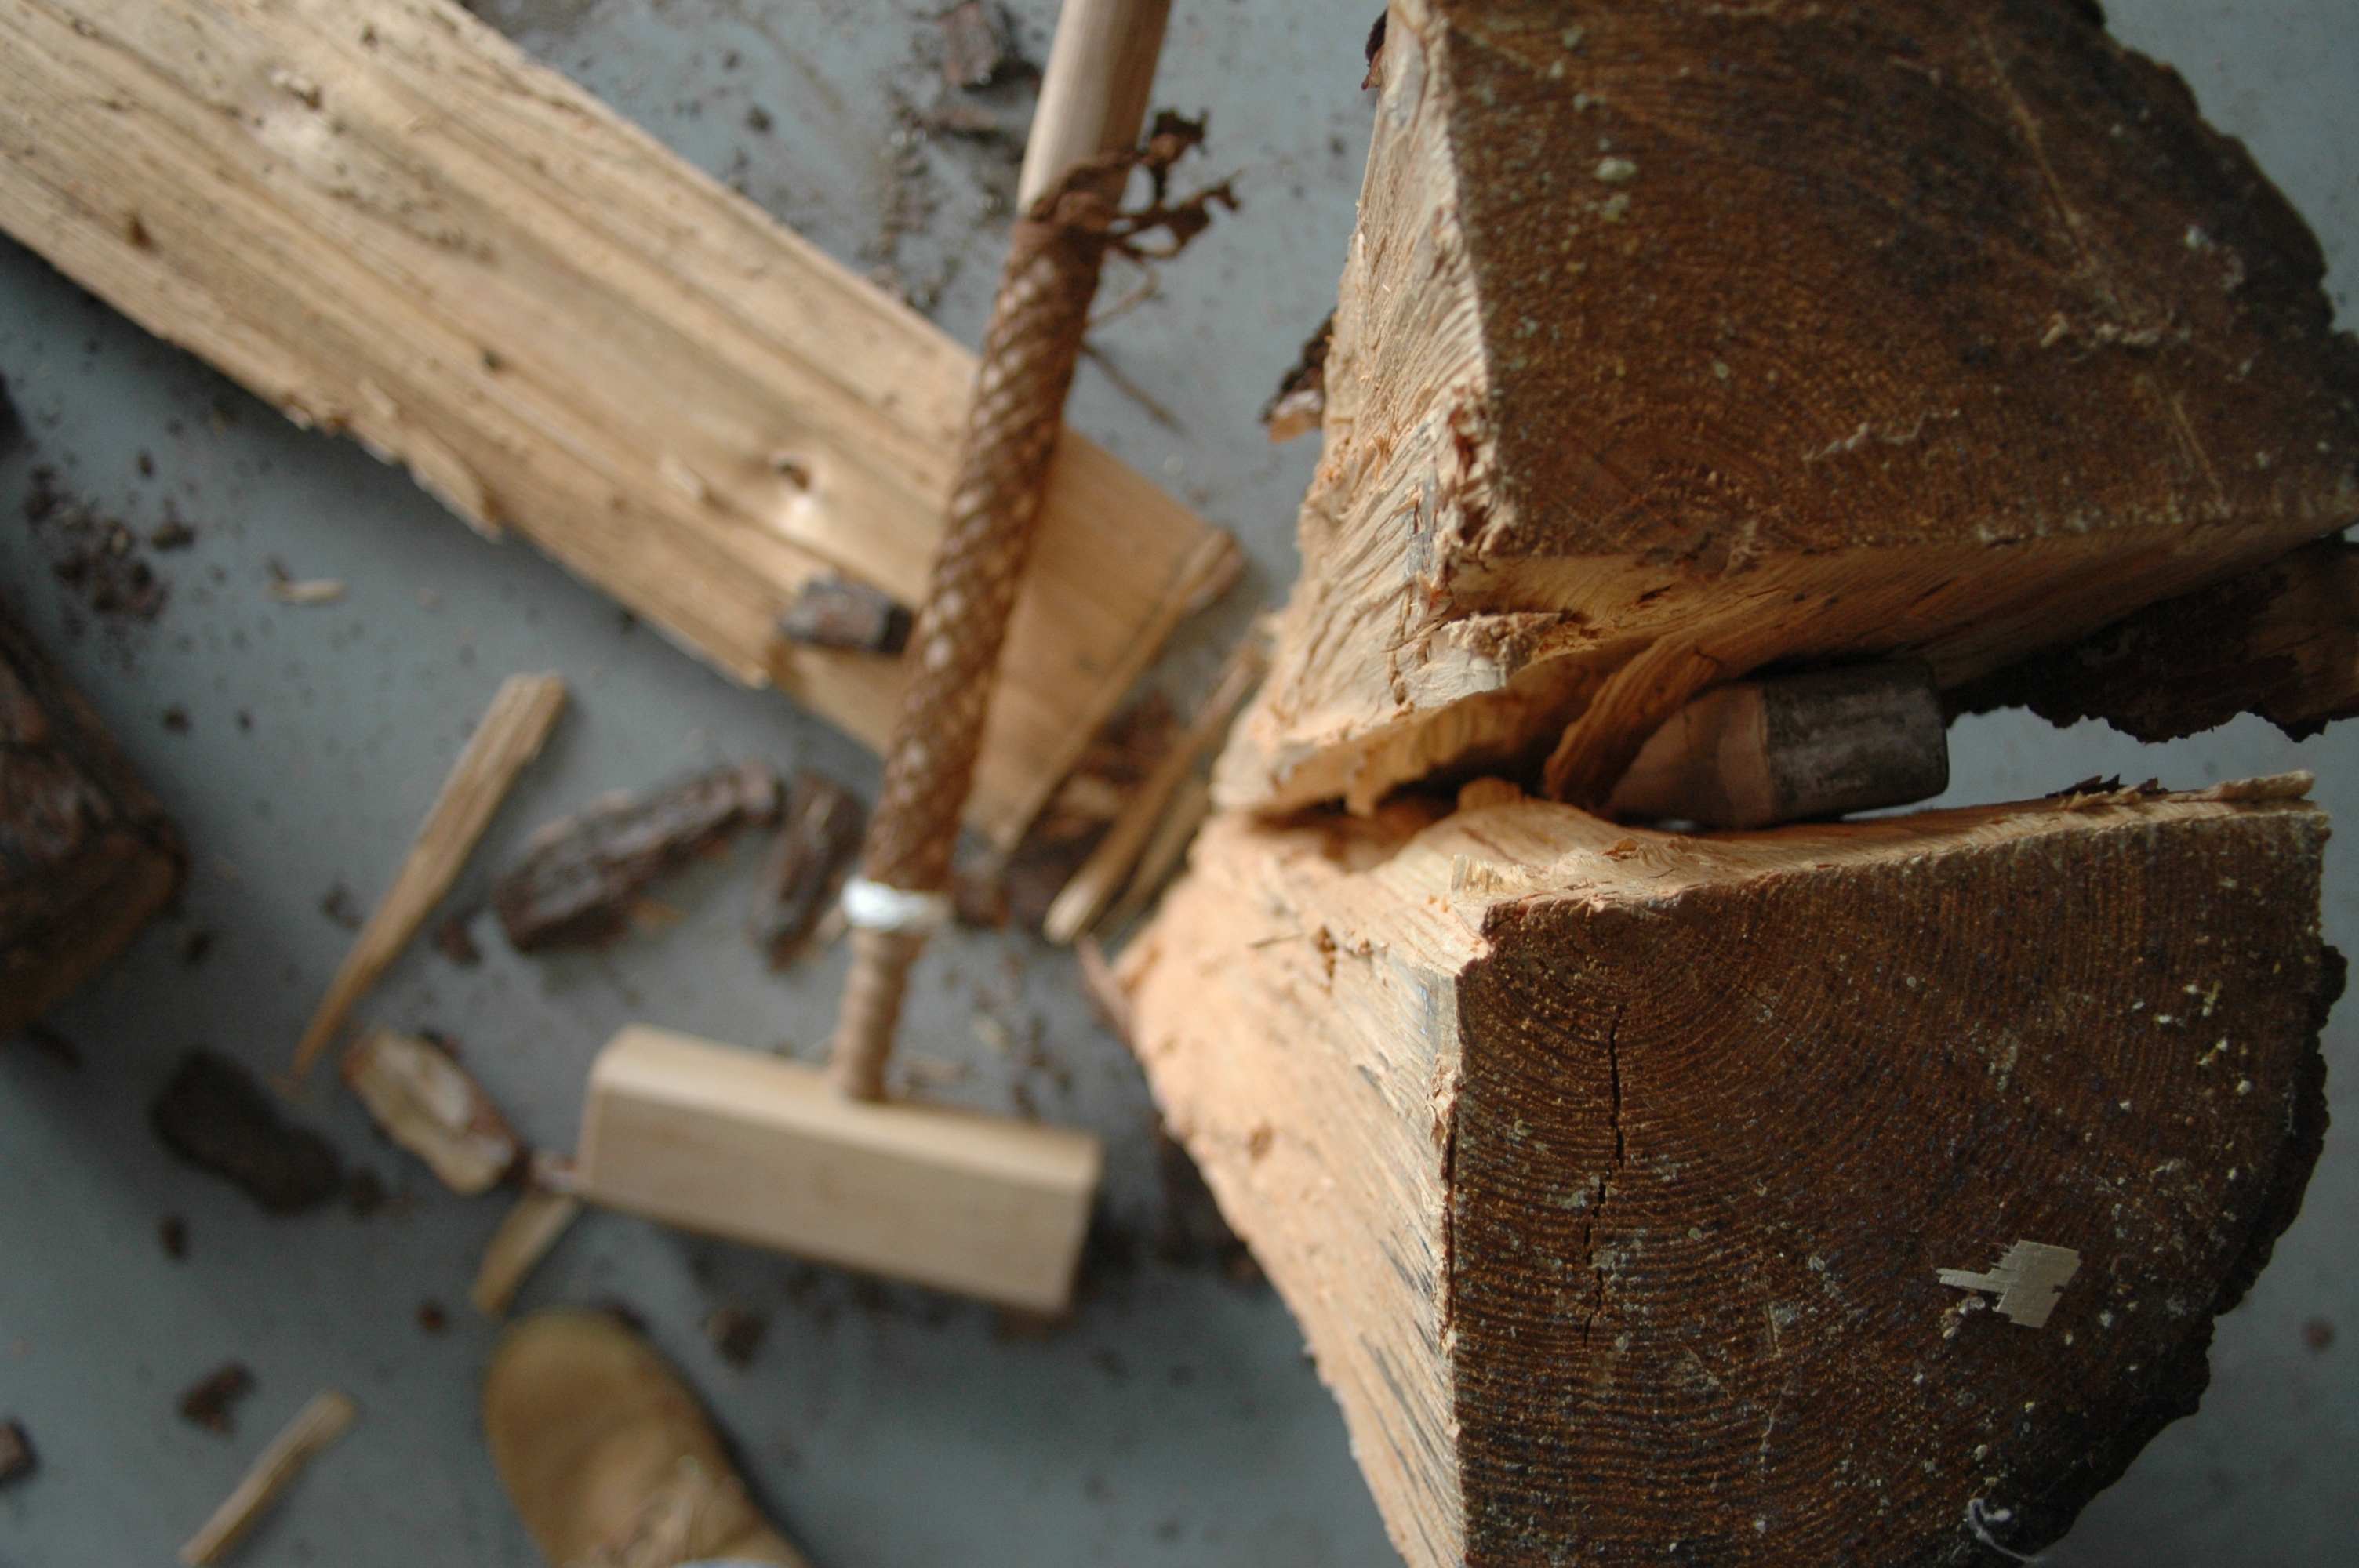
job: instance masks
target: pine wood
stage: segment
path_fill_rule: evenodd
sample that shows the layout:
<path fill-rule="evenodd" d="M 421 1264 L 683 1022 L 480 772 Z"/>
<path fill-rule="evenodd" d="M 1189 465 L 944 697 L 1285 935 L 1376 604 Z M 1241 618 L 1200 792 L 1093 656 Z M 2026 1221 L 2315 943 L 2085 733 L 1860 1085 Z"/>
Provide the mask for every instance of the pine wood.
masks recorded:
<path fill-rule="evenodd" d="M 41 1017 L 122 950 L 184 884 L 188 855 L 178 831 L 90 706 L 5 604 L 0 602 L 0 1039 Z"/>
<path fill-rule="evenodd" d="M 2161 741 L 2200 732 L 2247 712 L 2263 717 L 2296 741 L 2318 733 L 2332 720 L 2359 716 L 2359 546 L 2333 539 L 2319 541 L 2234 579 L 2142 610 L 2078 644 L 2047 652 L 1995 672 L 1952 693 L 1951 707 L 1966 713 L 2022 705 L 2060 726 L 2096 717 L 2143 741 Z"/>
<path fill-rule="evenodd" d="M 397 461 L 479 529 L 513 528 L 738 680 L 779 687 L 872 747 L 882 745 L 901 681 L 895 662 L 790 643 L 776 622 L 811 578 L 842 575 L 916 603 L 939 533 L 973 361 L 954 342 L 445 0 L 14 0 L 0 10 L 0 94 L 13 108 L 0 144 L 0 225 L 147 329 L 198 352 L 299 422 L 351 434 Z M 1234 545 L 1099 447 L 1067 435 L 1014 626 L 970 821 L 1008 845 Z"/>
<path fill-rule="evenodd" d="M 518 774 L 537 755 L 566 703 L 566 687 L 559 676 L 513 676 L 504 681 L 440 790 L 391 885 L 363 926 L 300 1040 L 288 1073 L 299 1083 L 332 1042 L 353 1007 L 372 989 L 451 887 Z"/>
<path fill-rule="evenodd" d="M 1026 210 L 1070 168 L 1090 157 L 1130 146 L 1144 118 L 1168 21 L 1169 0 L 1062 0 L 1018 180 L 1017 206 Z"/>
<path fill-rule="evenodd" d="M 222 1560 L 317 1455 L 342 1436 L 358 1419 L 359 1410 L 349 1395 L 331 1388 L 316 1394 L 263 1451 L 244 1478 L 211 1518 L 179 1550 L 179 1560 L 189 1568 L 207 1568 Z"/>
<path fill-rule="evenodd" d="M 578 1154 L 585 1198 L 694 1229 L 1037 1311 L 1060 1312 L 1067 1303 L 1103 1156 L 1097 1139 L 1084 1133 L 907 1100 L 874 1105 L 840 1097 L 822 1071 L 641 1025 L 621 1031 L 593 1062 Z"/>
<path fill-rule="evenodd" d="M 367 1030 L 343 1055 L 339 1068 L 345 1083 L 360 1097 L 386 1137 L 427 1163 L 444 1185 L 463 1195 L 484 1192 L 517 1167 L 525 1148 L 499 1108 L 444 1047 L 427 1038 L 379 1027 Z"/>
<path fill-rule="evenodd" d="M 2129 791 L 1825 827 L 1686 838 L 1631 829 L 1488 786 L 1457 812 L 1400 800 L 1366 821 L 1321 813 L 1277 826 L 1223 816 L 1123 964 L 1135 1042 L 1160 1108 L 1303 1327 L 1397 1546 L 1415 1568 L 1540 1563 L 1919 1565 L 1983 1562 L 1965 1525 L 1970 1503 L 2002 1545 L 2033 1552 L 2203 1390 L 2212 1319 L 2240 1297 L 2296 1210 L 2325 1126 L 2318 1030 L 2341 985 L 2342 961 L 2319 940 L 2319 870 L 2326 826 L 2300 775 L 2186 795 Z"/>
<path fill-rule="evenodd" d="M 1915 653 L 1950 687 L 2276 556 L 2359 519 L 2359 344 L 2333 334 L 2316 242 L 2238 145 L 2204 127 L 2178 77 L 2110 41 L 2089 6 L 2052 0 L 1899 0 L 1877 5 L 1565 5 L 1552 0 L 1397 0 L 1390 11 L 1372 150 L 1325 372 L 1325 446 L 1299 529 L 1303 566 L 1267 683 L 1218 775 L 1225 806 L 1276 810 L 1338 797 L 1363 811 L 1406 780 L 1508 769 L 1561 799 L 1602 801 L 1647 735 L 1701 690 L 1777 660 Z"/>

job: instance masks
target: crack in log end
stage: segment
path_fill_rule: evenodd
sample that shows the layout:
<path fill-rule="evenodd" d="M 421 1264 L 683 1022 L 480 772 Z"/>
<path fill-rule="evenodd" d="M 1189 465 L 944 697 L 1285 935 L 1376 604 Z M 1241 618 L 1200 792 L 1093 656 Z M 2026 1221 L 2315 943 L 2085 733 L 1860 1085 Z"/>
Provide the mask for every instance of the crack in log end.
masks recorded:
<path fill-rule="evenodd" d="M 1580 1325 L 1580 1341 L 1584 1354 L 1589 1352 L 1593 1329 L 1605 1311 L 1613 1274 L 1600 1262 L 1597 1240 L 1616 1181 L 1627 1167 L 1626 1134 L 1623 1123 L 1623 1088 L 1618 1039 L 1624 1010 L 1616 1008 L 1608 1024 L 1604 1043 L 1608 1078 L 1607 1123 L 1612 1138 L 1612 1162 L 1596 1176 L 1582 1241 L 1582 1260 L 1596 1281 L 1592 1307 Z"/>

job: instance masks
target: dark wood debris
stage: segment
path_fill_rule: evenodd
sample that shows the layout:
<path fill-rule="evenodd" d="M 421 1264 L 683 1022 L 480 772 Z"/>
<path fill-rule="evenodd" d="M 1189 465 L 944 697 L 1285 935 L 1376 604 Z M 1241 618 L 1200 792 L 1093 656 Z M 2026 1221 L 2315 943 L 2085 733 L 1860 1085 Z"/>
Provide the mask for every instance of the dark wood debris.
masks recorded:
<path fill-rule="evenodd" d="M 474 968 L 482 962 L 483 953 L 472 935 L 471 923 L 477 911 L 471 910 L 450 915 L 437 925 L 432 935 L 433 944 L 443 956 L 461 968 Z"/>
<path fill-rule="evenodd" d="M 702 1329 L 718 1354 L 733 1366 L 742 1368 L 750 1365 L 766 1328 L 766 1318 L 761 1314 L 736 1304 L 724 1304 L 714 1309 L 706 1318 Z"/>
<path fill-rule="evenodd" d="M 1033 69 L 1019 53 L 1009 16 L 995 0 L 966 0 L 935 21 L 942 47 L 944 78 L 951 88 L 965 90 L 989 86 L 1007 76 Z"/>
<path fill-rule="evenodd" d="M 169 584 L 146 558 L 139 538 L 121 521 L 99 515 L 90 504 L 60 488 L 55 471 L 46 467 L 34 470 L 32 487 L 24 503 L 24 515 L 57 580 L 69 589 L 85 608 L 111 622 L 150 623 L 164 611 L 169 598 Z"/>
<path fill-rule="evenodd" d="M 777 622 L 782 636 L 802 645 L 896 656 L 905 649 L 913 623 L 909 611 L 881 590 L 866 584 L 833 578 L 817 578 L 805 584 Z"/>
<path fill-rule="evenodd" d="M 520 952 L 604 945 L 629 928 L 633 905 L 649 884 L 721 846 L 738 827 L 775 823 L 781 809 L 781 787 L 775 773 L 756 762 L 689 779 L 650 796 L 618 795 L 603 798 L 537 832 L 523 860 L 495 881 L 490 900 L 511 945 Z"/>
<path fill-rule="evenodd" d="M 843 882 L 860 849 L 866 815 L 860 800 L 848 790 L 823 775 L 805 771 L 798 774 L 788 797 L 783 825 L 766 851 L 756 882 L 749 934 L 773 969 L 784 968 L 801 953 Z"/>
<path fill-rule="evenodd" d="M 216 1433 L 228 1434 L 234 1431 L 234 1406 L 252 1392 L 255 1385 L 251 1372 L 242 1364 L 232 1359 L 184 1391 L 177 1406 L 182 1418 Z"/>
<path fill-rule="evenodd" d="M 185 1219 L 178 1215 L 167 1215 L 158 1221 L 158 1239 L 168 1258 L 175 1261 L 185 1260 L 189 1249 L 188 1228 Z"/>
<path fill-rule="evenodd" d="M 15 1420 L 0 1422 L 0 1487 L 30 1476 L 38 1467 L 38 1456 L 23 1426 Z"/>
<path fill-rule="evenodd" d="M 1324 364 L 1331 347 L 1334 316 L 1332 310 L 1301 348 L 1297 363 L 1283 375 L 1277 392 L 1258 416 L 1273 442 L 1282 442 L 1321 427 L 1324 416 Z"/>
<path fill-rule="evenodd" d="M 322 1205 L 343 1189 L 342 1162 L 333 1147 L 317 1133 L 282 1120 L 273 1098 L 241 1065 L 209 1051 L 196 1050 L 185 1055 L 168 1084 L 150 1107 L 150 1121 L 167 1147 L 185 1161 L 234 1183 L 271 1214 L 288 1215 Z"/>
<path fill-rule="evenodd" d="M 448 1330 L 449 1323 L 447 1312 L 438 1302 L 429 1299 L 420 1301 L 416 1310 L 416 1318 L 421 1331 L 429 1336 L 440 1336 Z"/>

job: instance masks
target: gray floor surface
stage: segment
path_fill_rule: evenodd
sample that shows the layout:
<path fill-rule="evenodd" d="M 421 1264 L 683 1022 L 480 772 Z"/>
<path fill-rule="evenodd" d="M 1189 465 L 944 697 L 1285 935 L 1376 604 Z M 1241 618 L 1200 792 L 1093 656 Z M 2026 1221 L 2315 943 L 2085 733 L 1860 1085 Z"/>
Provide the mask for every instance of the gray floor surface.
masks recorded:
<path fill-rule="evenodd" d="M 363 908 L 383 887 L 473 719 L 506 673 L 560 670 L 576 702 L 461 885 L 463 902 L 536 824 L 593 795 L 743 756 L 820 768 L 873 793 L 874 761 L 776 696 L 735 689 L 519 543 L 488 546 L 356 446 L 310 435 L 0 241 L 0 365 L 31 438 L 0 461 L 0 586 L 63 659 L 189 832 L 197 868 L 183 906 L 50 1021 L 82 1058 L 75 1069 L 22 1040 L 0 1044 L 0 1413 L 23 1420 L 42 1454 L 38 1476 L 0 1493 L 0 1568 L 164 1562 L 277 1426 L 321 1384 L 349 1388 L 366 1413 L 243 1551 L 247 1563 L 528 1564 L 537 1559 L 485 1462 L 474 1399 L 494 1330 L 464 1307 L 464 1287 L 503 1204 L 455 1198 L 374 1134 L 355 1101 L 324 1082 L 299 1113 L 395 1192 L 386 1208 L 276 1219 L 164 1153 L 145 1109 L 181 1052 L 203 1044 L 266 1071 L 280 1064 L 350 936 L 321 907 L 338 887 Z M 529 1287 L 526 1303 L 612 1299 L 638 1312 L 739 1441 L 755 1484 L 827 1568 L 1132 1563 L 1298 1565 L 1393 1561 L 1335 1412 L 1278 1302 L 1203 1260 L 1165 1260 L 1172 1227 L 1143 1080 L 1079 1001 L 1070 957 L 1013 935 L 955 935 L 925 961 L 907 1035 L 945 1096 L 1006 1111 L 1021 1098 L 1110 1140 L 1109 1251 L 1073 1324 L 1045 1340 L 1007 1335 L 988 1310 L 599 1214 L 583 1222 Z M 1332 299 L 1366 147 L 1358 49 L 1373 5 L 1179 0 L 1157 101 L 1212 114 L 1213 169 L 1236 172 L 1245 202 L 1096 341 L 1133 393 L 1086 365 L 1071 417 L 1242 538 L 1255 569 L 1234 602 L 1187 634 L 1158 679 L 1196 692 L 1246 611 L 1293 579 L 1292 519 L 1316 442 L 1270 448 L 1251 416 Z M 911 132 L 940 92 L 929 5 L 810 0 L 478 0 L 478 12 L 851 265 L 885 273 L 965 341 L 979 338 L 1003 236 L 1013 151 Z M 2049 1560 L 2073 1568 L 2345 1564 L 2359 1536 L 2359 1288 L 2352 1004 L 2328 1038 L 2339 1120 L 2300 1218 L 2247 1303 L 2221 1323 L 2203 1411 L 2165 1433 Z M 519 958 L 479 919 L 486 961 L 468 970 L 419 946 L 365 1005 L 375 1020 L 446 1030 L 533 1141 L 570 1148 L 589 1055 L 626 1020 L 810 1054 L 832 1020 L 842 955 L 772 977 L 738 935 L 749 850 L 665 888 L 679 922 L 594 956 Z M 2359 252 L 2359 7 L 2347 0 L 2116 0 L 2115 30 L 2184 71 L 2212 118 L 2245 142 L 2320 231 L 2346 326 Z M 2294 745 L 2253 720 L 2166 748 L 2004 714 L 1957 728 L 1951 803 L 2035 795 L 2095 772 L 2187 784 L 2303 765 L 2338 820 L 2359 812 L 2359 729 Z M 50 573 L 44 542 L 16 520 L 37 470 L 142 534 L 175 515 L 197 530 L 192 548 L 152 556 L 171 597 L 152 625 L 92 614 Z M 179 1390 L 229 1357 L 259 1381 L 225 1438 L 175 1415 Z M 721 1303 L 761 1313 L 768 1332 L 744 1369 L 718 1357 L 699 1325 Z M 2359 951 L 2359 872 L 2345 841 L 2329 851 L 2328 935 Z M 351 585 L 334 606 L 288 607 L 267 595 L 273 566 Z M 1051 4 L 1016 6 L 1034 58 L 1044 56 Z M 186 1219 L 188 1257 L 169 1260 L 157 1239 L 162 1216 Z M 423 1301 L 448 1310 L 447 1333 L 420 1329 Z"/>

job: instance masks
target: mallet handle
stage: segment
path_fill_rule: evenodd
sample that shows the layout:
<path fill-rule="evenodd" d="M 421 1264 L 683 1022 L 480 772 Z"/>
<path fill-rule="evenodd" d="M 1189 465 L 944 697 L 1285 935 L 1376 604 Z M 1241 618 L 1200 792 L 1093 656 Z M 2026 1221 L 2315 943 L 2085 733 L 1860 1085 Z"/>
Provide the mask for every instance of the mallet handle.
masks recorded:
<path fill-rule="evenodd" d="M 886 757 L 885 779 L 863 849 L 862 878 L 904 893 L 938 893 L 946 884 L 1006 624 L 1020 583 L 1103 254 L 1104 239 L 1029 198 L 1017 222 L 978 366 L 969 423 L 928 596 L 904 655 L 910 676 Z M 1169 0 L 1067 0 L 1027 148 L 1025 178 L 1052 191 L 1073 164 L 1135 145 L 1143 123 Z M 924 945 L 922 929 L 860 931 L 832 1049 L 834 1083 L 852 1098 L 879 1099 L 908 973 Z M 1087 192 L 1103 210 L 1121 196 L 1117 182 L 1111 190 Z"/>

